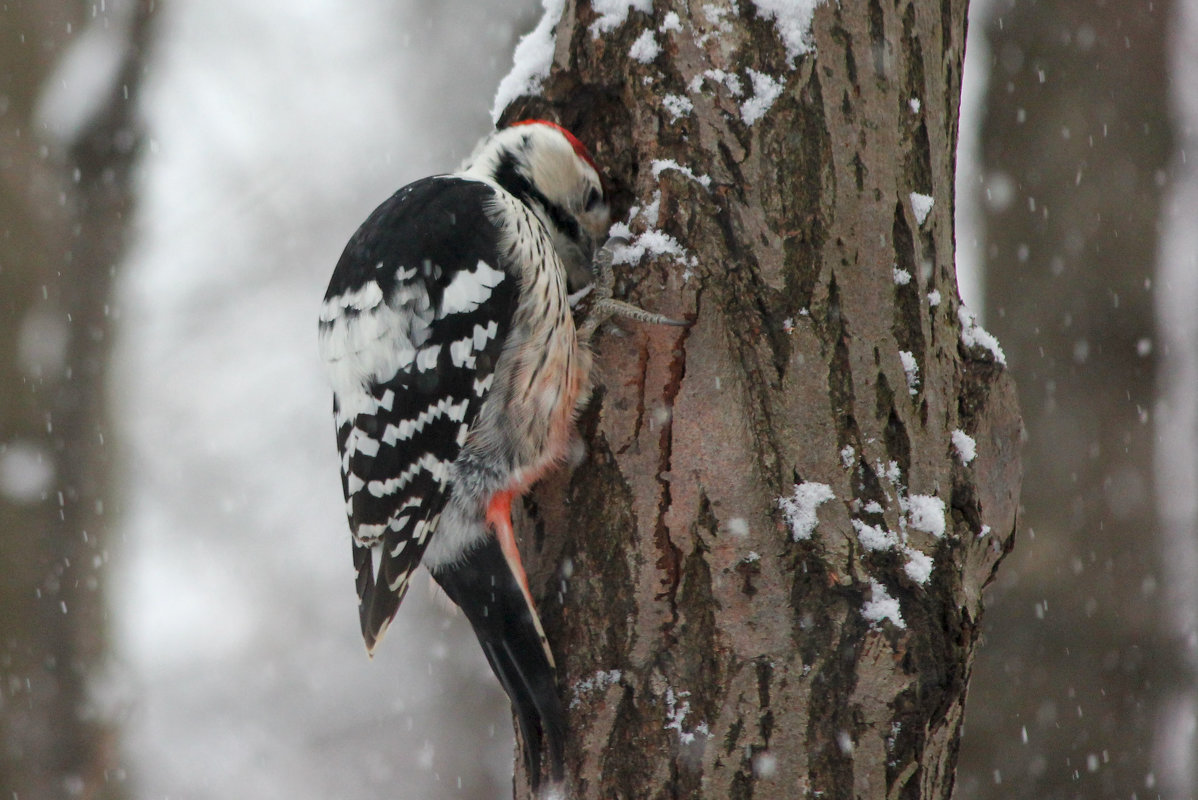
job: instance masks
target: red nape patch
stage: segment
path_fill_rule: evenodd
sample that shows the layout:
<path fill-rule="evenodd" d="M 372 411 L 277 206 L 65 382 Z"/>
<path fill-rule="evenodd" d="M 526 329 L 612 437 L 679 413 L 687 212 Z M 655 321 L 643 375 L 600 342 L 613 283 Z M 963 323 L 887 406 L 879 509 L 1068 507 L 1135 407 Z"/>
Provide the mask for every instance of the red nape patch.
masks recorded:
<path fill-rule="evenodd" d="M 527 125 L 542 125 L 550 127 L 559 131 L 567 138 L 577 155 L 592 167 L 598 174 L 599 170 L 598 167 L 584 144 L 568 130 L 557 124 L 549 121 L 537 119 L 531 119 L 514 122 L 508 127 L 513 127 Z"/>

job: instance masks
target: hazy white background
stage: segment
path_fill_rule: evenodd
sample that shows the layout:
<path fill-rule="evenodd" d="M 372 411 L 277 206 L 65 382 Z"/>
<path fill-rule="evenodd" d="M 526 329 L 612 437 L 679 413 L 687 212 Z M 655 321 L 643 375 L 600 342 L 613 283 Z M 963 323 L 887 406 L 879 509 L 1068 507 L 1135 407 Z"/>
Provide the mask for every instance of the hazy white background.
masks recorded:
<path fill-rule="evenodd" d="M 491 124 L 487 114 L 497 81 L 510 64 L 518 25 L 531 24 L 530 3 L 286 0 L 174 0 L 164 3 L 141 102 L 151 143 L 140 169 L 141 201 L 133 250 L 123 271 L 117 305 L 121 322 L 112 392 L 127 448 L 122 546 L 112 586 L 126 705 L 125 749 L 138 796 L 160 798 L 510 797 L 511 737 L 507 703 L 464 622 L 433 606 L 418 581 L 372 663 L 361 643 L 331 417 L 331 397 L 315 353 L 316 313 L 340 249 L 367 214 L 400 185 L 429 173 L 452 170 Z"/>

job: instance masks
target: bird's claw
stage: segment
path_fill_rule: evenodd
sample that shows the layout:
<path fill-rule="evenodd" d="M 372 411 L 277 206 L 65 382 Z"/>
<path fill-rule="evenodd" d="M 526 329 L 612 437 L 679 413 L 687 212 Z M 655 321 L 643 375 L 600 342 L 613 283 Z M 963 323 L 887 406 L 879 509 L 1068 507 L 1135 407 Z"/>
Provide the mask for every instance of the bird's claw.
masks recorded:
<path fill-rule="evenodd" d="M 584 340 L 589 340 L 601 324 L 615 316 L 621 316 L 645 323 L 678 326 L 686 326 L 691 324 L 687 321 L 674 319 L 662 314 L 648 311 L 630 303 L 613 298 L 614 278 L 612 267 L 616 248 L 630 244 L 626 238 L 617 236 L 610 237 L 596 252 L 593 258 L 594 283 L 589 312 L 586 321 L 579 329 Z"/>

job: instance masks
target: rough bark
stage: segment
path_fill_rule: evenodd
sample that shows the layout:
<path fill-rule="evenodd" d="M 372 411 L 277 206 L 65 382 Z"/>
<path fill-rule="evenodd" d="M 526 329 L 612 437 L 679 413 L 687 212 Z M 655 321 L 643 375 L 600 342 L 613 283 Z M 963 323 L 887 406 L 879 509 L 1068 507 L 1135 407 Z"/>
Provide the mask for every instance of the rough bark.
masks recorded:
<path fill-rule="evenodd" d="M 16 798 L 124 797 L 115 733 L 108 717 L 95 704 L 92 689 L 105 663 L 106 612 L 102 591 L 107 561 L 105 518 L 107 452 L 103 416 L 103 376 L 108 346 L 108 299 L 130 206 L 130 177 L 137 141 L 132 102 L 140 74 L 140 50 L 148 36 L 149 1 L 127 16 L 107 10 L 89 24 L 119 27 L 133 18 L 127 57 L 109 96 L 97 103 L 98 113 L 65 139 L 53 137 L 38 121 L 36 103 L 57 62 L 94 15 L 90 4 L 58 3 L 6 6 L 0 16 L 4 76 L 2 148 L 3 259 L 0 263 L 0 297 L 3 302 L 0 369 L 0 458 L 4 459 L 0 501 L 0 609 L 0 707 L 4 708 L 0 757 L 0 789 Z"/>
<path fill-rule="evenodd" d="M 524 98 L 505 111 L 504 119 L 543 115 L 560 121 L 591 145 L 611 181 L 619 213 L 660 200 L 656 228 L 677 239 L 687 254 L 652 256 L 623 270 L 620 290 L 645 307 L 694 320 L 684 330 L 623 325 L 595 341 L 601 386 L 581 422 L 588 451 L 583 463 L 536 493 L 526 543 L 570 713 L 570 796 L 604 798 L 729 797 L 948 797 L 952 789 L 965 695 L 978 636 L 982 589 L 1014 539 L 1021 427 L 1011 378 L 990 351 L 962 344 L 953 258 L 953 176 L 966 3 L 900 2 L 825 5 L 815 11 L 812 51 L 790 64 L 775 26 L 746 3 L 713 10 L 658 4 L 652 16 L 633 11 L 624 25 L 595 39 L 591 7 L 568 2 L 557 30 L 554 66 L 541 98 Z M 836 498 L 820 506 L 814 536 L 795 541 L 777 504 L 801 482 L 826 483 Z M 919 584 L 905 570 L 910 551 L 864 549 L 853 520 L 889 529 L 936 564 L 929 581 Z M 937 496 L 948 510 L 943 538 L 908 525 L 907 497 Z M 785 84 L 776 102 L 750 126 L 741 109 L 753 90 L 750 68 Z M 682 32 L 656 32 L 663 51 L 648 65 L 627 56 L 644 29 L 659 29 L 667 9 L 679 14 Z M 903 626 L 862 616 L 881 590 L 899 601 Z M 688 87 L 708 69 L 738 75 L 745 94 L 708 79 L 697 92 Z M 977 458 L 964 466 L 950 439 L 956 428 L 977 440 Z M 678 119 L 661 102 L 666 93 L 689 97 L 695 107 Z M 670 159 L 711 180 L 708 187 L 675 169 L 651 170 L 654 159 Z M 936 203 L 921 225 L 910 194 L 931 195 Z M 915 355 L 919 381 L 911 392 L 899 351 Z M 649 227 L 643 212 L 631 221 L 634 234 Z"/>

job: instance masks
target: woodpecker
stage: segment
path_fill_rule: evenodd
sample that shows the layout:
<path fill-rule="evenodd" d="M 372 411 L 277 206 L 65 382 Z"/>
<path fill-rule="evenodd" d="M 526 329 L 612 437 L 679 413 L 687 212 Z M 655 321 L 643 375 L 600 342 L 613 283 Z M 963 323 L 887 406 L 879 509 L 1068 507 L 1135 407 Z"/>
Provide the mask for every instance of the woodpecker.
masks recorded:
<path fill-rule="evenodd" d="M 553 657 L 531 596 L 511 524 L 510 504 L 563 459 L 574 430 L 576 411 L 589 393 L 591 357 L 584 341 L 596 324 L 577 330 L 567 296 L 571 286 L 592 280 L 592 261 L 609 225 L 609 208 L 598 170 L 586 147 L 563 127 L 533 119 L 493 133 L 482 142 L 458 173 L 423 178 L 400 189 L 370 215 L 349 241 L 333 273 L 319 316 L 319 346 L 334 392 L 333 409 L 352 544 L 361 629 L 368 652 L 372 654 L 398 610 L 416 566 L 422 564 L 469 619 L 489 663 L 512 702 L 522 739 L 525 763 L 534 789 L 539 785 L 543 751 L 547 750 L 550 777 L 559 782 L 563 772 L 564 711 L 556 689 Z M 592 303 L 592 318 L 623 312 L 647 321 L 674 322 L 610 299 L 609 290 Z M 599 270 L 610 271 L 611 248 L 600 248 Z"/>

